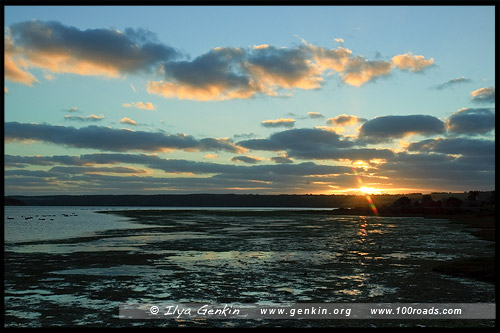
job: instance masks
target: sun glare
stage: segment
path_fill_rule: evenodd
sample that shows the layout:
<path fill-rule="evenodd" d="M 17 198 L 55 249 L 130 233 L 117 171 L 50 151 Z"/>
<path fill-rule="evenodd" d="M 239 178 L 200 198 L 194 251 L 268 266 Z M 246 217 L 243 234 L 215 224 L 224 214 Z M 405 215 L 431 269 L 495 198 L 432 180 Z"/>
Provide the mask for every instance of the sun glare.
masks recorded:
<path fill-rule="evenodd" d="M 366 194 L 372 194 L 377 191 L 376 189 L 368 187 L 362 187 L 358 189 L 360 190 L 358 191 L 360 191 Z"/>

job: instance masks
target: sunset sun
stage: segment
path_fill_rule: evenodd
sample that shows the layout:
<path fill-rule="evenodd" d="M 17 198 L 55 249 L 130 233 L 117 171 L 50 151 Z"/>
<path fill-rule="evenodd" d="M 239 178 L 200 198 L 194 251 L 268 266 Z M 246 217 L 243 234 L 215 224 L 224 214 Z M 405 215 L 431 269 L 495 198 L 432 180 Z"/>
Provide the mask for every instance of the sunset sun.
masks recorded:
<path fill-rule="evenodd" d="M 359 190 L 360 191 L 366 194 L 374 194 L 374 193 L 379 191 L 379 190 L 369 187 L 363 187 L 359 188 Z"/>

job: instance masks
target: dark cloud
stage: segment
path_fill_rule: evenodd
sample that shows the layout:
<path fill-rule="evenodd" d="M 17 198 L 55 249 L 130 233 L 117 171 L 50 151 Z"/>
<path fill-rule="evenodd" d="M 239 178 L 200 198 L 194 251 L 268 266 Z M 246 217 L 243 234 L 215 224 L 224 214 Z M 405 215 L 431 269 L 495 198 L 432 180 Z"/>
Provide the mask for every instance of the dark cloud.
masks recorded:
<path fill-rule="evenodd" d="M 143 169 L 139 169 L 128 167 L 116 166 L 118 167 L 64 167 L 58 166 L 50 169 L 49 172 L 53 173 L 72 174 L 85 174 L 104 173 L 108 173 L 131 174 L 144 174 L 148 172 Z"/>
<path fill-rule="evenodd" d="M 123 176 L 92 174 L 87 174 L 72 176 L 65 178 L 56 178 L 48 172 L 38 172 L 38 175 L 11 176 L 5 180 L 5 184 L 13 194 L 24 194 L 27 187 L 32 189 L 29 193 L 44 195 L 59 194 L 62 189 L 65 193 L 80 194 L 100 194 L 104 192 L 109 193 L 131 194 L 144 193 L 152 193 L 156 194 L 160 191 L 164 193 L 235 193 L 247 193 L 251 194 L 258 193 L 276 194 L 287 193 L 311 193 L 311 191 L 319 191 L 326 186 L 312 184 L 310 179 L 288 176 L 274 177 L 275 182 L 217 177 L 202 178 L 198 177 L 178 177 L 170 178 L 146 176 Z M 86 184 L 79 189 L 75 184 Z"/>
<path fill-rule="evenodd" d="M 195 87 L 208 90 L 212 87 L 217 86 L 228 90 L 250 89 L 250 81 L 247 75 L 238 71 L 237 67 L 240 66 L 245 53 L 240 49 L 228 47 L 226 48 L 216 48 L 196 58 L 192 61 L 166 62 L 164 68 L 166 78 L 171 80 L 181 85 L 184 84 L 188 86 Z"/>
<path fill-rule="evenodd" d="M 408 115 L 406 116 L 381 116 L 368 121 L 362 125 L 360 129 L 359 138 L 361 141 L 372 142 L 381 142 L 390 141 L 396 138 L 401 138 L 413 134 L 420 134 L 424 135 L 441 134 L 445 132 L 445 126 L 442 121 L 435 117 L 427 115 Z"/>
<path fill-rule="evenodd" d="M 272 165 L 246 166 L 222 164 L 171 159 L 164 159 L 154 155 L 136 154 L 100 153 L 94 154 L 86 154 L 79 156 L 33 156 L 29 157 L 21 156 L 6 155 L 5 159 L 6 163 L 9 167 L 19 167 L 29 165 L 39 165 L 48 166 L 60 164 L 66 165 L 87 166 L 109 164 L 135 164 L 142 165 L 151 169 L 161 170 L 167 173 L 219 174 L 246 175 L 252 177 L 264 174 L 271 175 L 280 175 L 306 176 L 310 173 L 323 175 L 328 174 L 333 174 L 341 172 L 347 172 L 350 168 L 339 166 L 318 165 L 312 162 L 297 164 L 288 166 Z"/>
<path fill-rule="evenodd" d="M 408 152 L 402 152 L 397 154 L 385 164 L 380 165 L 376 175 L 387 177 L 394 182 L 403 183 L 416 188 L 439 188 L 451 190 L 462 190 L 466 188 L 474 188 L 491 189 L 495 182 L 495 141 L 464 138 L 437 138 L 413 143 L 408 146 Z"/>
<path fill-rule="evenodd" d="M 104 117 L 102 114 L 98 116 L 93 114 L 92 114 L 88 116 L 83 117 L 85 116 L 66 115 L 64 118 L 66 120 L 78 121 L 83 122 L 96 122 L 100 121 L 104 119 Z"/>
<path fill-rule="evenodd" d="M 111 29 L 92 29 L 82 30 L 53 21 L 47 22 L 34 20 L 17 23 L 10 26 L 8 31 L 13 43 L 28 60 L 32 66 L 46 68 L 56 72 L 67 72 L 88 75 L 118 75 L 122 73 L 131 73 L 153 69 L 160 63 L 176 58 L 179 54 L 176 50 L 157 41 L 155 35 L 151 32 L 141 29 L 136 30 L 128 28 L 123 32 Z"/>
<path fill-rule="evenodd" d="M 29 165 L 33 165 L 46 166 L 57 164 L 70 165 L 83 165 L 89 163 L 84 161 L 81 157 L 75 156 L 68 156 L 64 155 L 58 156 L 19 156 L 6 154 L 4 157 L 4 167 L 12 167 L 23 168 Z"/>
<path fill-rule="evenodd" d="M 259 163 L 262 159 L 249 156 L 236 156 L 232 158 L 231 157 L 231 161 L 236 162 L 242 162 L 250 164 L 254 164 Z"/>
<path fill-rule="evenodd" d="M 489 155 L 494 156 L 495 150 L 495 141 L 489 140 L 480 140 L 464 138 L 436 138 L 413 143 L 408 146 L 407 150 L 411 152 L 437 153 L 444 154 L 449 154 L 458 155 L 456 154 L 471 156 L 487 156 Z"/>
<path fill-rule="evenodd" d="M 458 190 L 462 192 L 464 188 L 476 188 L 491 189 L 495 182 L 495 164 L 489 159 L 488 163 L 482 163 L 483 157 L 478 155 L 474 158 L 468 157 L 457 157 L 445 154 L 430 154 L 424 153 L 410 154 L 403 152 L 398 154 L 384 164 L 380 165 L 376 173 L 377 176 L 388 177 L 393 183 L 400 184 L 413 188 L 427 189 L 428 190 L 438 188 L 448 191 Z"/>
<path fill-rule="evenodd" d="M 341 136 L 333 132 L 319 129 L 304 129 L 292 129 L 272 134 L 268 139 L 256 139 L 241 141 L 237 144 L 247 148 L 257 150 L 264 150 L 275 151 L 291 149 L 298 150 L 315 150 L 318 146 L 351 147 L 352 143 L 348 141 L 343 141 Z"/>
<path fill-rule="evenodd" d="M 296 150 L 292 149 L 287 151 L 287 154 L 292 157 L 303 159 L 316 159 L 325 160 L 329 159 L 336 160 L 341 159 L 358 160 L 387 159 L 393 157 L 394 155 L 393 151 L 389 149 L 375 149 L 371 148 L 359 149 L 355 149 L 351 148 L 347 149 L 341 149 L 333 147 L 327 147 L 323 146 L 313 150 Z"/>
<path fill-rule="evenodd" d="M 277 156 L 269 158 L 276 163 L 283 164 L 288 164 L 293 163 L 293 161 L 290 157 L 286 156 Z"/>
<path fill-rule="evenodd" d="M 340 166 L 320 165 L 310 162 L 295 164 L 261 165 L 244 166 L 166 159 L 154 155 L 107 153 L 96 153 L 77 156 L 20 156 L 6 155 L 5 185 L 9 192 L 23 194 L 28 187 L 31 193 L 46 194 L 50 191 L 72 193 L 136 193 L 162 190 L 178 193 L 198 193 L 202 192 L 221 193 L 235 192 L 246 193 L 310 193 L 316 191 L 324 191 L 338 186 L 357 187 L 356 180 L 350 167 Z M 438 142 L 437 146 L 431 147 L 427 139 L 414 145 L 411 153 L 398 153 L 387 159 L 386 163 L 376 165 L 365 172 L 358 170 L 362 176 L 365 184 L 378 184 L 408 186 L 418 189 L 433 189 L 437 186 L 447 190 L 462 190 L 471 186 L 475 188 L 491 188 L 495 178 L 495 159 L 491 149 L 492 142 L 476 142 L 480 140 L 459 143 L 451 140 Z M 161 170 L 172 175 L 168 177 L 150 177 L 143 168 Z M 48 171 L 36 170 L 9 169 L 28 165 L 41 166 L 52 166 Z M 119 164 L 139 165 L 144 167 L 133 168 L 120 166 Z M 472 146 L 475 142 L 479 148 L 475 153 Z M 452 156 L 447 153 L 460 153 L 462 157 Z M 188 177 L 182 177 L 187 173 L 193 174 Z M 205 175 L 198 178 L 194 175 Z M 473 154 L 483 150 L 481 154 Z"/>
<path fill-rule="evenodd" d="M 318 112 L 308 112 L 308 117 L 312 119 L 321 119 L 325 117 L 320 113 Z"/>
<path fill-rule="evenodd" d="M 321 71 L 312 65 L 310 59 L 312 55 L 309 49 L 304 47 L 288 48 L 279 48 L 272 46 L 254 48 L 253 52 L 249 55 L 248 60 L 245 66 L 251 74 L 267 87 L 275 87 L 313 89 L 319 87 L 319 84 L 322 80 L 320 76 Z"/>
<path fill-rule="evenodd" d="M 14 122 L 5 123 L 5 140 L 33 140 L 46 142 L 79 148 L 91 148 L 101 150 L 125 152 L 123 151 L 147 151 L 152 152 L 170 149 L 222 151 L 226 151 L 235 153 L 242 152 L 242 149 L 236 146 L 228 139 L 221 139 L 207 138 L 199 140 L 187 135 L 182 134 L 172 135 L 159 132 L 154 133 L 141 131 L 134 131 L 123 129 L 114 129 L 106 127 L 91 126 L 80 128 L 69 127 L 40 124 L 30 124 Z"/>
<path fill-rule="evenodd" d="M 357 117 L 357 116 L 343 114 L 336 117 L 330 118 L 328 119 L 327 123 L 342 126 L 350 125 L 354 125 L 358 123 L 366 122 L 368 120 L 366 119 Z"/>
<path fill-rule="evenodd" d="M 256 134 L 254 133 L 238 133 L 240 134 L 236 134 L 232 137 L 236 140 L 237 139 L 251 139 L 256 137 Z"/>
<path fill-rule="evenodd" d="M 335 132 L 319 129 L 294 129 L 272 134 L 268 139 L 256 139 L 237 142 L 239 146 L 255 150 L 280 151 L 286 151 L 288 157 L 292 157 L 302 159 L 345 159 L 358 160 L 385 159 L 393 156 L 393 152 L 389 149 L 353 149 L 354 143 L 345 139 Z"/>
<path fill-rule="evenodd" d="M 244 166 L 177 160 L 164 159 L 153 155 L 137 154 L 98 153 L 75 156 L 39 156 L 25 157 L 8 155 L 9 166 L 31 165 L 55 165 L 48 171 L 37 170 L 7 169 L 5 173 L 5 183 L 10 192 L 22 192 L 27 189 L 23 186 L 33 187 L 32 193 L 36 193 L 38 188 L 45 192 L 56 187 L 60 191 L 83 193 L 95 192 L 99 194 L 103 191 L 124 193 L 145 192 L 155 189 L 161 189 L 169 191 L 192 193 L 209 191 L 214 193 L 231 191 L 255 193 L 281 193 L 311 190 L 310 178 L 315 175 L 319 177 L 346 173 L 350 171 L 350 167 L 321 165 L 310 162 L 290 165 L 274 165 Z M 142 165 L 149 169 L 161 170 L 172 175 L 169 177 L 155 177 L 149 176 L 147 170 L 128 167 L 114 166 L 107 166 L 121 163 Z M 191 175 L 187 177 L 175 177 L 175 174 L 186 174 L 209 174 L 209 177 L 198 177 Z M 60 161 L 66 163 L 64 167 L 59 165 Z M 107 173 L 115 173 L 121 176 L 111 175 Z"/>
<path fill-rule="evenodd" d="M 466 134 L 470 135 L 485 134 L 495 129 L 495 114 L 494 109 L 484 108 L 464 108 L 452 114 L 447 122 L 448 131 L 459 134 Z"/>
<path fill-rule="evenodd" d="M 456 78 L 432 87 L 437 90 L 442 90 L 444 89 L 453 87 L 458 84 L 469 83 L 473 81 L 471 80 L 466 78 L 462 76 L 463 77 Z"/>
<path fill-rule="evenodd" d="M 493 87 L 485 87 L 487 88 L 483 88 L 473 91 L 471 94 L 471 98 L 473 102 L 478 103 L 495 103 L 495 88 Z"/>
<path fill-rule="evenodd" d="M 217 47 L 191 61 L 170 61 L 163 64 L 166 81 L 153 81 L 148 83 L 148 91 L 168 98 L 175 97 L 180 99 L 207 100 L 222 100 L 238 98 L 249 98 L 258 93 L 262 93 L 274 96 L 278 95 L 277 90 L 295 88 L 311 89 L 319 87 L 320 77 L 321 72 L 308 62 L 307 49 L 299 48 L 290 49 L 266 46 L 264 47 L 257 47 L 252 50 L 228 47 Z"/>

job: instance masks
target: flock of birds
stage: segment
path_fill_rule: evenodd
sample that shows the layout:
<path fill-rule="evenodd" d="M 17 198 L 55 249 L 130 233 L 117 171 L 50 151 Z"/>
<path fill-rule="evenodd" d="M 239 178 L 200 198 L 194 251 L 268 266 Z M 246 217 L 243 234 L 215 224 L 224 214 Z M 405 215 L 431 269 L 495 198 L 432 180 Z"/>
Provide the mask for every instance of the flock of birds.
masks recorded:
<path fill-rule="evenodd" d="M 34 217 L 38 217 L 38 220 L 44 221 L 47 217 L 50 221 L 54 221 L 54 217 L 57 215 L 42 215 L 40 216 L 38 215 L 33 216 L 21 216 L 21 218 L 23 218 L 26 220 L 30 220 L 34 218 Z M 64 214 L 60 214 L 65 217 L 69 217 L 78 216 L 78 215 L 74 213 L 68 214 Z M 15 218 L 13 217 L 7 217 L 7 219 L 12 220 Z"/>

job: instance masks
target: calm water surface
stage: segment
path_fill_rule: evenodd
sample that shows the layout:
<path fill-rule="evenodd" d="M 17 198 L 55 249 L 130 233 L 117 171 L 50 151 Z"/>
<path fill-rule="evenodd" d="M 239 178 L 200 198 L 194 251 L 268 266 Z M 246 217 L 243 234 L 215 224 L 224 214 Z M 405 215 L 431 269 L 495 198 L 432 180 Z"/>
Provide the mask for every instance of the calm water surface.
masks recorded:
<path fill-rule="evenodd" d="M 471 280 L 448 277 L 431 271 L 436 262 L 469 256 L 491 255 L 495 249 L 488 243 L 478 239 L 446 220 L 415 218 L 391 218 L 325 215 L 320 212 L 299 213 L 295 210 L 255 209 L 224 209 L 172 210 L 167 214 L 148 209 L 133 218 L 115 214 L 99 214 L 95 211 L 123 210 L 123 207 L 5 207 L 5 326 L 110 326 L 151 325 L 158 326 L 207 325 L 207 322 L 150 321 L 133 323 L 118 318 L 118 306 L 122 303 L 179 303 L 184 302 L 273 304 L 311 302 L 320 303 L 381 302 L 457 303 L 494 302 L 494 285 Z M 216 326 L 252 326 L 256 323 L 217 321 Z"/>

